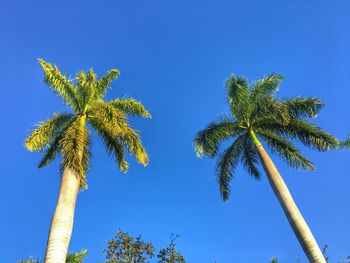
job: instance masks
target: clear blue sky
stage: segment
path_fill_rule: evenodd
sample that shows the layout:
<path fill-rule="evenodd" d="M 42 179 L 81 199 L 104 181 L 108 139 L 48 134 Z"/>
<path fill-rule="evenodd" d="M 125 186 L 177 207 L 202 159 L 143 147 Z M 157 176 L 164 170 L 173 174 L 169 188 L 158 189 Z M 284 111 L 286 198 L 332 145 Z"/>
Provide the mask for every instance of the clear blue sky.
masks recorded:
<path fill-rule="evenodd" d="M 124 176 L 107 156 L 100 139 L 93 135 L 93 166 L 89 173 L 89 189 L 78 194 L 74 229 L 69 251 L 89 250 L 88 262 L 102 261 L 105 243 L 119 227 L 135 235 L 142 233 L 145 240 L 153 241 L 157 247 L 166 245 L 172 232 L 180 234 L 179 247 L 190 263 L 267 262 L 270 257 L 277 256 L 281 262 L 292 263 L 299 257 L 306 262 L 304 255 L 265 177 L 257 183 L 240 168 L 233 182 L 231 199 L 226 204 L 221 202 L 214 174 L 214 161 L 210 159 L 197 159 L 193 150 L 192 140 L 196 132 L 219 115 L 228 111 L 225 99 L 224 80 L 233 72 L 253 80 L 265 74 L 276 72 L 286 76 L 279 93 L 281 97 L 301 96 L 319 96 L 327 105 L 315 122 L 343 139 L 350 130 L 349 78 L 350 74 L 350 1 L 227 1 L 118 1 L 2 1 L 0 12 L 0 85 L 2 94 L 0 120 L 0 205 L 2 212 L 0 219 L 0 262 L 11 262 L 31 256 L 42 257 L 59 186 L 58 161 L 49 167 L 40 170 L 36 167 L 41 155 L 27 152 L 23 146 L 23 140 L 35 123 L 50 117 L 52 113 L 67 110 L 63 104 L 43 82 L 43 74 L 36 60 L 39 57 L 56 64 L 69 75 L 93 67 L 100 76 L 111 68 L 119 68 L 121 75 L 107 95 L 109 99 L 126 95 L 140 99 L 153 115 L 153 120 L 131 119 L 133 126 L 141 131 L 144 143 L 151 157 L 151 164 L 145 169 L 132 160 L 130 172 Z M 349 205 L 350 201 L 349 151 L 318 153 L 303 148 L 305 154 L 317 164 L 317 171 L 313 173 L 296 171 L 286 166 L 277 156 L 273 157 L 321 247 L 328 243 L 331 262 L 350 253 Z"/>

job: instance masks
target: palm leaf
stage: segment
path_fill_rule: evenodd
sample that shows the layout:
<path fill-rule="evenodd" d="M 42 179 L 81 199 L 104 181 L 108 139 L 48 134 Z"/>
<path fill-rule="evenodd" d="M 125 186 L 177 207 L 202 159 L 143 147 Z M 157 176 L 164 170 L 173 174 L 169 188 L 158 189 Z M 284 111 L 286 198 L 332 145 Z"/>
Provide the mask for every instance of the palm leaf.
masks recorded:
<path fill-rule="evenodd" d="M 128 99 L 116 99 L 108 103 L 109 104 L 110 104 L 117 109 L 131 115 L 136 116 L 141 116 L 147 118 L 151 118 L 151 117 L 150 113 L 146 110 L 142 103 L 134 100 L 135 99 L 130 98 Z"/>
<path fill-rule="evenodd" d="M 83 263 L 86 256 L 88 252 L 86 249 L 79 252 L 70 254 L 69 254 L 66 259 L 66 263 Z"/>
<path fill-rule="evenodd" d="M 139 134 L 128 125 L 126 118 L 124 113 L 116 109 L 111 105 L 107 103 L 99 103 L 99 106 L 93 109 L 88 119 L 93 125 L 97 122 L 110 134 L 116 138 L 128 149 L 130 153 L 134 155 L 139 162 L 144 165 L 147 165 L 149 161 L 149 158 L 144 147 L 141 142 Z"/>
<path fill-rule="evenodd" d="M 287 109 L 294 119 L 304 118 L 306 117 L 315 118 L 319 112 L 324 106 L 324 105 L 319 98 L 304 98 L 299 97 L 290 99 L 284 100 L 282 100 L 281 103 L 286 106 Z"/>
<path fill-rule="evenodd" d="M 269 75 L 256 81 L 252 89 L 251 94 L 252 97 L 255 102 L 258 98 L 259 98 L 268 96 L 277 91 L 279 87 L 279 85 L 284 78 L 283 76 L 278 74 L 273 73 Z"/>
<path fill-rule="evenodd" d="M 325 151 L 331 149 L 337 145 L 337 140 L 330 134 L 315 125 L 302 120 L 292 119 L 285 126 L 283 123 L 279 123 L 273 120 L 267 120 L 263 118 L 259 122 L 258 127 L 260 128 L 257 130 L 263 130 L 278 134 L 287 137 L 298 140 L 304 144 L 305 146 L 313 148 L 319 151 Z"/>
<path fill-rule="evenodd" d="M 86 173 L 89 167 L 90 151 L 89 152 L 90 142 L 90 138 L 88 130 L 83 121 L 84 121 L 83 117 L 78 117 L 72 124 L 63 134 L 59 142 L 61 149 L 62 158 L 61 169 L 62 173 L 65 168 L 71 169 L 76 175 L 80 177 L 80 184 L 83 189 L 87 188 L 86 179 Z"/>
<path fill-rule="evenodd" d="M 245 136 L 241 135 L 222 153 L 218 157 L 216 168 L 216 174 L 218 183 L 220 188 L 220 192 L 222 197 L 224 201 L 228 200 L 230 193 L 230 181 L 231 181 L 236 167 L 239 161 L 242 152 L 243 144 Z"/>
<path fill-rule="evenodd" d="M 110 87 L 111 82 L 117 78 L 119 77 L 120 73 L 117 69 L 113 69 L 109 71 L 108 71 L 106 75 L 100 78 L 96 83 L 96 87 L 95 98 L 102 98 L 106 92 L 108 87 Z"/>
<path fill-rule="evenodd" d="M 225 85 L 227 90 L 228 102 L 230 106 L 232 115 L 238 119 L 240 119 L 248 110 L 249 112 L 249 88 L 247 82 L 243 77 L 239 77 L 237 78 L 232 74 L 230 78 L 226 80 Z"/>
<path fill-rule="evenodd" d="M 128 164 L 125 159 L 123 146 L 118 140 L 116 137 L 106 125 L 104 122 L 97 118 L 95 118 L 90 120 L 90 123 L 92 127 L 94 127 L 97 132 L 101 137 L 102 138 L 107 150 L 108 155 L 112 157 L 116 160 L 119 165 L 120 170 L 124 173 L 126 173 L 128 169 Z"/>
<path fill-rule="evenodd" d="M 40 123 L 39 123 L 37 128 L 31 131 L 31 133 L 25 140 L 24 146 L 30 151 L 41 151 L 50 144 L 50 143 L 61 130 L 68 125 L 72 120 L 74 116 L 73 114 L 61 113 L 57 113 L 59 114 L 55 114 L 53 118 Z"/>
<path fill-rule="evenodd" d="M 239 124 L 231 118 L 227 116 L 223 116 L 212 122 L 208 125 L 206 129 L 198 132 L 194 140 L 195 149 L 197 156 L 201 157 L 207 155 L 212 158 L 217 154 L 220 143 L 225 140 L 240 133 L 242 130 Z"/>
<path fill-rule="evenodd" d="M 43 70 L 45 75 L 44 82 L 54 90 L 64 101 L 66 103 L 70 106 L 75 110 L 79 110 L 79 104 L 76 95 L 76 91 L 73 84 L 72 85 L 72 80 L 68 79 L 65 75 L 62 74 L 56 66 L 52 66 L 51 64 L 46 62 L 42 59 L 38 59 L 39 62 L 42 67 Z"/>
<path fill-rule="evenodd" d="M 259 156 L 256 147 L 255 147 L 251 138 L 248 133 L 246 133 L 242 147 L 242 155 L 241 157 L 244 167 L 250 175 L 251 175 L 256 179 L 260 179 L 260 173 L 256 165 L 258 165 L 259 161 Z"/>
<path fill-rule="evenodd" d="M 338 144 L 339 147 L 342 148 L 350 148 L 350 135 L 348 135 L 346 140 L 343 141 Z"/>
<path fill-rule="evenodd" d="M 315 170 L 313 163 L 303 156 L 299 150 L 295 148 L 293 144 L 290 142 L 278 136 L 268 132 L 264 131 L 259 131 L 258 134 L 260 135 L 270 148 L 273 151 L 277 153 L 291 166 L 295 168 L 303 168 L 303 169 L 312 171 Z"/>

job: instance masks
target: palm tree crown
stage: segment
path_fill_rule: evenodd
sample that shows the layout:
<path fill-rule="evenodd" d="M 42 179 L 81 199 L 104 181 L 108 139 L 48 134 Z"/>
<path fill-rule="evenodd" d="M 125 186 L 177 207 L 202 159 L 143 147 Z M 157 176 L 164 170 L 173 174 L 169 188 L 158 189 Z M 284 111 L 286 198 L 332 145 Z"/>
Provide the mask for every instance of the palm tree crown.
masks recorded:
<path fill-rule="evenodd" d="M 315 118 L 317 114 L 324 105 L 318 98 L 306 98 L 298 97 L 287 99 L 278 99 L 275 95 L 284 76 L 272 74 L 250 84 L 242 77 L 231 76 L 226 82 L 228 103 L 232 114 L 223 116 L 208 125 L 206 129 L 198 132 L 194 141 L 196 153 L 200 157 L 205 155 L 212 158 L 218 155 L 218 159 L 216 167 L 216 172 L 221 194 L 224 200 L 228 199 L 230 192 L 229 184 L 234 173 L 235 168 L 241 161 L 246 171 L 256 179 L 260 179 L 260 173 L 257 167 L 259 160 L 259 156 L 255 146 L 260 144 L 259 139 L 263 140 L 273 152 L 277 153 L 291 166 L 308 170 L 314 170 L 314 166 L 293 144 L 289 139 L 298 140 L 307 146 L 320 151 L 325 151 L 336 144 L 335 138 L 315 125 L 308 122 L 309 118 Z M 233 143 L 222 153 L 218 154 L 219 146 L 221 142 L 234 137 Z"/>
<path fill-rule="evenodd" d="M 120 171 L 127 172 L 128 168 L 124 153 L 127 149 L 142 165 L 147 165 L 149 158 L 141 142 L 139 134 L 128 125 L 127 114 L 148 118 L 152 117 L 141 103 L 131 98 L 125 99 L 116 99 L 108 102 L 103 99 L 106 92 L 112 81 L 119 76 L 119 71 L 115 69 L 108 71 L 106 75 L 98 79 L 92 68 L 86 73 L 82 71 L 77 74 L 76 78 L 71 79 L 62 74 L 57 67 L 50 64 L 41 59 L 38 60 L 41 65 L 45 75 L 45 83 L 53 89 L 73 111 L 73 113 L 57 113 L 50 119 L 40 123 L 36 129 L 32 130 L 30 135 L 25 139 L 25 147 L 31 151 L 45 151 L 44 155 L 38 166 L 43 167 L 49 164 L 58 154 L 62 156 L 61 169 L 66 168 L 72 169 L 76 174 L 80 176 L 80 188 L 87 188 L 86 175 L 89 165 L 90 154 L 89 150 L 90 142 L 90 137 L 88 129 L 85 123 L 87 121 L 96 131 L 101 136 L 109 154 L 118 162 Z"/>

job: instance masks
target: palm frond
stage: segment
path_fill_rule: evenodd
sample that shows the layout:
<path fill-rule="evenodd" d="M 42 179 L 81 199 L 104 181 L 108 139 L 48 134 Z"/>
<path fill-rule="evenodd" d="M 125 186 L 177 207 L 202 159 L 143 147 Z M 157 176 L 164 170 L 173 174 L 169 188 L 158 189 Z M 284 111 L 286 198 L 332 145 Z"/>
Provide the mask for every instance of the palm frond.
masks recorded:
<path fill-rule="evenodd" d="M 133 129 L 129 126 L 124 126 L 120 133 L 116 135 L 119 139 L 129 151 L 129 152 L 135 156 L 139 163 L 145 166 L 149 163 L 149 157 L 146 151 L 141 142 L 140 136 L 137 131 Z"/>
<path fill-rule="evenodd" d="M 63 134 L 59 142 L 61 149 L 62 158 L 61 169 L 62 172 L 65 168 L 71 169 L 76 175 L 80 177 L 80 185 L 82 189 L 87 188 L 86 179 L 86 173 L 89 167 L 90 153 L 89 149 L 90 145 L 90 138 L 89 133 L 87 128 L 84 124 L 84 118 L 79 116 L 72 124 Z"/>
<path fill-rule="evenodd" d="M 242 77 L 237 77 L 237 79 L 233 73 L 229 79 L 225 81 L 225 85 L 227 90 L 228 102 L 230 106 L 232 115 L 238 119 L 248 111 L 249 97 L 249 89 L 247 81 Z"/>
<path fill-rule="evenodd" d="M 305 146 L 313 148 L 319 151 L 325 151 L 337 146 L 337 140 L 330 134 L 323 130 L 319 127 L 315 125 L 302 120 L 292 119 L 285 125 L 274 121 L 261 119 L 258 126 L 258 130 L 263 130 L 278 134 L 287 137 L 298 140 L 304 144 Z"/>
<path fill-rule="evenodd" d="M 277 101 L 272 97 L 264 97 L 254 102 L 254 108 L 251 113 L 249 118 L 252 125 L 256 127 L 256 122 L 260 122 L 260 119 L 267 120 L 285 125 L 286 124 L 290 121 L 291 117 L 291 116 L 285 104 L 280 103 Z"/>
<path fill-rule="evenodd" d="M 74 116 L 73 114 L 62 113 L 54 114 L 54 117 L 50 119 L 43 122 L 39 123 L 37 128 L 31 131 L 31 133 L 25 140 L 24 144 L 26 148 L 30 151 L 41 151 L 50 144 L 50 142 L 54 139 L 56 134 L 58 133 L 65 127 L 73 120 Z"/>
<path fill-rule="evenodd" d="M 256 167 L 259 163 L 259 156 L 256 148 L 253 143 L 253 142 L 248 133 L 246 133 L 245 136 L 242 147 L 242 153 L 241 157 L 244 167 L 250 175 L 252 175 L 255 179 L 259 180 L 260 178 L 260 173 L 257 167 Z"/>
<path fill-rule="evenodd" d="M 109 129 L 119 129 L 121 125 L 125 123 L 127 121 L 126 116 L 124 112 L 118 109 L 117 109 L 112 105 L 108 103 L 101 101 L 95 101 L 91 106 L 88 112 L 88 119 L 99 119 L 104 120 L 106 125 L 108 125 Z"/>
<path fill-rule="evenodd" d="M 100 78 L 96 83 L 96 87 L 95 98 L 102 98 L 106 92 L 112 81 L 119 77 L 120 73 L 117 69 L 111 69 L 113 70 L 109 70 L 106 75 Z"/>
<path fill-rule="evenodd" d="M 72 80 L 69 79 L 59 71 L 58 67 L 46 62 L 42 59 L 38 59 L 39 62 L 42 67 L 43 70 L 45 75 L 44 82 L 54 90 L 64 101 L 66 103 L 70 106 L 75 110 L 79 110 L 79 105 L 76 94 L 76 90 L 73 84 L 72 85 Z"/>
<path fill-rule="evenodd" d="M 266 131 L 259 131 L 258 133 L 263 139 L 267 144 L 272 151 L 280 155 L 282 159 L 283 159 L 291 166 L 295 168 L 301 168 L 307 170 L 314 171 L 315 169 L 313 163 L 303 156 L 301 152 L 290 142 L 274 134 L 270 133 Z"/>
<path fill-rule="evenodd" d="M 89 115 L 88 119 L 92 124 L 98 121 L 104 128 L 106 130 L 115 137 L 128 149 L 130 153 L 134 155 L 139 162 L 145 166 L 149 163 L 149 158 L 144 147 L 141 142 L 139 134 L 128 125 L 126 118 L 124 113 L 116 109 L 111 105 L 107 103 L 100 103 L 97 108 L 96 106 Z"/>
<path fill-rule="evenodd" d="M 324 106 L 324 105 L 319 98 L 308 98 L 296 97 L 298 98 L 286 99 L 281 101 L 282 104 L 285 105 L 288 111 L 292 116 L 293 118 L 298 119 L 307 117 L 314 118 L 316 117 L 319 112 Z"/>
<path fill-rule="evenodd" d="M 225 140 L 240 133 L 242 129 L 237 122 L 233 119 L 227 116 L 222 116 L 208 125 L 207 128 L 198 132 L 194 140 L 195 151 L 196 151 L 198 157 L 203 157 L 201 156 L 207 155 L 212 158 L 217 154 L 220 143 Z"/>
<path fill-rule="evenodd" d="M 57 154 L 59 154 L 61 148 L 59 142 L 61 138 L 62 135 L 58 135 L 55 139 L 45 151 L 43 156 L 39 163 L 38 167 L 41 168 L 42 168 L 48 165 L 56 158 Z"/>
<path fill-rule="evenodd" d="M 273 73 L 269 75 L 256 81 L 253 87 L 251 92 L 252 94 L 252 98 L 257 101 L 257 98 L 268 96 L 277 91 L 279 87 L 279 85 L 284 78 L 283 76 L 278 74 Z"/>
<path fill-rule="evenodd" d="M 349 148 L 350 150 L 350 133 L 347 137 L 347 139 L 341 142 L 339 142 L 338 147 L 340 148 L 344 148 L 342 149 L 346 148 Z"/>
<path fill-rule="evenodd" d="M 224 201 L 228 200 L 230 193 L 230 181 L 231 181 L 236 167 L 240 159 L 242 151 L 244 139 L 245 135 L 240 135 L 225 151 L 218 156 L 216 167 L 216 175 L 220 190 L 221 195 Z"/>
<path fill-rule="evenodd" d="M 83 263 L 86 256 L 88 252 L 86 249 L 79 252 L 70 254 L 69 254 L 66 259 L 66 263 Z"/>
<path fill-rule="evenodd" d="M 124 150 L 123 146 L 118 140 L 115 135 L 101 119 L 97 118 L 94 118 L 90 120 L 90 123 L 93 128 L 94 127 L 97 132 L 101 137 L 106 147 L 108 155 L 113 158 L 115 158 L 115 159 L 119 166 L 119 169 L 124 173 L 126 173 L 128 169 L 128 164 L 124 156 Z"/>
<path fill-rule="evenodd" d="M 80 108 L 84 111 L 86 110 L 90 102 L 93 98 L 96 91 L 96 79 L 97 77 L 93 69 L 90 69 L 86 75 L 84 71 L 80 71 L 76 76 L 77 80 L 78 80 L 77 85 L 77 97 L 79 98 Z"/>
<path fill-rule="evenodd" d="M 145 118 L 151 118 L 151 114 L 147 111 L 142 103 L 135 100 L 131 98 L 127 98 L 129 99 L 116 99 L 108 103 L 109 104 L 110 104 L 117 109 L 131 115 L 136 116 L 141 116 Z"/>

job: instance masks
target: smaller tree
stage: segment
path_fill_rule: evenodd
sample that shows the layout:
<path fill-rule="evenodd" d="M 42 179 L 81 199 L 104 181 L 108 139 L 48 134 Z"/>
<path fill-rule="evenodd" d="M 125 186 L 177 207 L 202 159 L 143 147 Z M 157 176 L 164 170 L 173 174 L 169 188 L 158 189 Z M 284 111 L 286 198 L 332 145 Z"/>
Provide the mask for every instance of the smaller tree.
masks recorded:
<path fill-rule="evenodd" d="M 145 263 L 154 256 L 154 247 L 152 243 L 143 241 L 141 238 L 141 235 L 135 238 L 130 236 L 128 233 L 124 232 L 120 229 L 119 229 L 116 235 L 113 236 L 112 240 L 107 240 L 108 248 L 103 250 L 106 254 L 106 259 L 105 263 Z"/>
<path fill-rule="evenodd" d="M 67 255 L 66 259 L 66 263 L 83 263 L 88 252 L 85 248 L 84 250 L 80 251 L 81 252 L 74 253 Z M 17 263 L 43 263 L 44 261 L 44 259 L 34 259 L 31 257 L 30 256 L 29 260 L 22 260 Z"/>
<path fill-rule="evenodd" d="M 35 259 L 31 257 L 27 260 L 21 260 L 17 262 L 20 263 L 43 263 L 43 261 L 38 259 Z"/>
<path fill-rule="evenodd" d="M 67 263 L 83 263 L 88 252 L 85 248 L 84 250 L 80 251 L 81 252 L 74 253 L 67 255 L 66 262 Z"/>
<path fill-rule="evenodd" d="M 185 259 L 184 256 L 181 255 L 179 251 L 176 250 L 176 246 L 175 241 L 178 236 L 179 238 L 179 235 L 174 235 L 174 233 L 171 237 L 171 239 L 170 243 L 167 247 L 160 250 L 158 256 L 157 254 L 158 262 L 161 263 L 185 263 Z"/>

